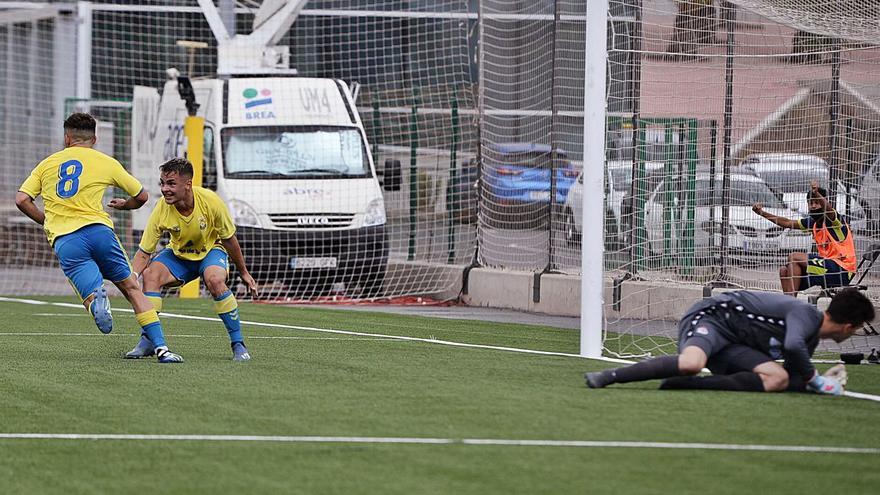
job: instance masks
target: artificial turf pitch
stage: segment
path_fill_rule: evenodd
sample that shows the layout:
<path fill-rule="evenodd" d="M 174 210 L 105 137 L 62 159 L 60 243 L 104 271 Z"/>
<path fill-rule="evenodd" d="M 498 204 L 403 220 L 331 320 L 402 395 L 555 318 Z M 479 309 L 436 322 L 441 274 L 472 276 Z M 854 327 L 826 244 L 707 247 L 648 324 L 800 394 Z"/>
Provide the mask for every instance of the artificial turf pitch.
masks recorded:
<path fill-rule="evenodd" d="M 154 359 L 125 360 L 121 357 L 139 338 L 133 314 L 115 310 L 115 332 L 104 337 L 80 308 L 0 301 L 4 324 L 0 331 L 0 474 L 5 493 L 116 493 L 141 489 L 161 493 L 732 493 L 875 493 L 880 483 L 880 402 L 797 394 L 658 391 L 656 381 L 592 390 L 585 388 L 582 373 L 611 366 L 600 361 L 317 331 L 334 330 L 577 354 L 578 332 L 570 329 L 241 303 L 240 315 L 253 361 L 233 363 L 226 333 L 219 321 L 163 317 L 170 348 L 187 359 L 180 365 L 158 365 Z M 849 366 L 851 391 L 880 395 L 880 365 Z M 167 299 L 163 312 L 213 319 L 211 301 Z M 507 440 L 593 441 L 597 444 L 498 445 Z M 93 438 L 15 438 L 24 434 L 100 435 Z M 765 450 L 711 449 L 682 443 L 740 446 Z M 874 449 L 854 453 L 817 451 L 822 447 Z M 252 325 L 248 321 L 313 328 L 309 330 Z M 437 439 L 446 443 L 393 443 L 402 439 Z M 169 435 L 168 440 L 136 439 L 127 435 Z M 768 446 L 803 447 L 806 451 L 771 451 Z M 491 445 L 465 443 L 465 439 L 493 440 Z M 39 298 L 43 301 L 71 303 L 71 298 Z M 124 300 L 114 299 L 114 308 L 125 308 Z M 617 447 L 603 442 L 630 442 Z M 651 442 L 673 442 L 665 448 Z"/>

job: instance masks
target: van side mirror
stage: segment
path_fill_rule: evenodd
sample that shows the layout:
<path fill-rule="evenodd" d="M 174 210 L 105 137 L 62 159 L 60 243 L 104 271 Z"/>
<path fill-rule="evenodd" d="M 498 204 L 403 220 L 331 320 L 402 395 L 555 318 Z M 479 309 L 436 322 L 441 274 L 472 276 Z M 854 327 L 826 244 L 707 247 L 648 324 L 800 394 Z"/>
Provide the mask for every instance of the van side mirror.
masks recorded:
<path fill-rule="evenodd" d="M 402 177 L 402 170 L 400 161 L 395 159 L 386 159 L 384 165 L 383 184 L 383 189 L 387 191 L 398 191 L 401 189 Z"/>

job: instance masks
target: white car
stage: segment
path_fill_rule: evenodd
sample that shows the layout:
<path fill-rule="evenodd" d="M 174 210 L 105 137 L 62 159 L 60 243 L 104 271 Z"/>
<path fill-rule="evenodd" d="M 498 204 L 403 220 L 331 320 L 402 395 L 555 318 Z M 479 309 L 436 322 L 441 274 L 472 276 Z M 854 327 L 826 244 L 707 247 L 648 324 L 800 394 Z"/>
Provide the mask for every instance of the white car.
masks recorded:
<path fill-rule="evenodd" d="M 692 225 L 694 249 L 698 257 L 704 257 L 719 253 L 722 237 L 722 195 L 723 175 L 717 174 L 714 179 L 707 173 L 698 173 L 692 183 L 684 179 L 663 180 L 652 192 L 645 205 L 645 227 L 650 251 L 655 254 L 675 254 L 680 250 L 673 248 L 674 253 L 664 252 L 672 246 L 681 246 L 688 235 L 688 226 Z M 728 202 L 729 206 L 728 245 L 731 250 L 747 254 L 754 253 L 772 254 L 797 251 L 810 252 L 813 243 L 809 234 L 798 230 L 783 229 L 752 211 L 752 204 L 761 202 L 766 212 L 779 216 L 792 218 L 792 212 L 767 185 L 763 180 L 753 175 L 735 173 L 730 175 Z M 696 203 L 691 206 L 691 199 Z"/>
<path fill-rule="evenodd" d="M 800 218 L 809 215 L 807 193 L 810 189 L 811 181 L 817 180 L 821 187 L 828 188 L 829 180 L 829 169 L 827 163 L 819 157 L 812 155 L 777 153 L 762 153 L 750 155 L 741 164 L 742 169 L 752 172 L 765 181 L 772 190 L 782 194 L 783 202 L 796 213 L 788 215 Z M 867 227 L 866 212 L 855 194 L 851 194 L 847 202 L 847 191 L 842 181 L 836 180 L 836 211 L 846 216 L 851 228 L 855 231 L 864 231 Z"/>
<path fill-rule="evenodd" d="M 632 183 L 632 162 L 621 160 L 609 160 L 606 165 L 605 188 L 605 246 L 612 249 L 628 242 L 628 234 L 631 228 L 631 212 L 627 212 L 626 202 L 625 198 L 629 197 Z M 583 176 L 582 171 L 569 190 L 565 203 L 563 214 L 564 229 L 566 240 L 570 246 L 575 246 L 580 242 L 583 229 L 582 222 L 583 196 Z M 664 166 L 662 162 L 646 162 L 645 166 L 648 188 L 655 186 Z"/>
<path fill-rule="evenodd" d="M 822 158 L 814 155 L 783 153 L 758 153 L 747 156 L 740 164 L 743 170 L 751 171 L 764 180 L 771 189 L 782 194 L 782 198 L 786 205 L 795 210 L 801 217 L 808 214 L 806 195 L 810 188 L 811 181 L 816 179 L 822 187 L 827 187 L 829 182 L 829 166 Z"/>
<path fill-rule="evenodd" d="M 866 208 L 866 215 L 869 219 L 868 224 L 868 228 L 871 234 L 876 235 L 880 234 L 880 155 L 877 155 L 872 161 L 862 176 L 859 187 L 859 198 Z"/>

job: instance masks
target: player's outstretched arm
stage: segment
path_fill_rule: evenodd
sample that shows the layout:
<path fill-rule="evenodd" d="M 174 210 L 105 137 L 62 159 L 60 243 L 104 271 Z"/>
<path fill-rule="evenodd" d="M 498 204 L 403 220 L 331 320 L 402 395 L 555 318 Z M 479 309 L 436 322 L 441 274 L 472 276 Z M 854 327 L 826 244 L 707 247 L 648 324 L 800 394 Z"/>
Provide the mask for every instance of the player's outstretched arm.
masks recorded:
<path fill-rule="evenodd" d="M 36 206 L 32 197 L 26 193 L 19 191 L 16 194 L 15 202 L 18 209 L 27 216 L 38 224 L 43 225 L 45 220 L 45 214 Z"/>
<path fill-rule="evenodd" d="M 762 217 L 783 228 L 794 229 L 798 228 L 798 221 L 772 214 L 763 209 L 763 205 L 761 202 L 753 204 L 752 209 L 755 213 Z"/>
<path fill-rule="evenodd" d="M 119 210 L 130 210 L 137 209 L 144 205 L 148 200 L 149 196 L 147 190 L 142 189 L 138 195 L 126 199 L 116 198 L 111 199 L 108 203 L 109 207 Z"/>
<path fill-rule="evenodd" d="M 232 234 L 231 238 L 220 240 L 232 261 L 236 266 L 242 280 L 248 288 L 249 293 L 255 298 L 258 297 L 258 288 L 256 282 L 249 272 L 246 266 L 241 248 L 236 236 Z"/>

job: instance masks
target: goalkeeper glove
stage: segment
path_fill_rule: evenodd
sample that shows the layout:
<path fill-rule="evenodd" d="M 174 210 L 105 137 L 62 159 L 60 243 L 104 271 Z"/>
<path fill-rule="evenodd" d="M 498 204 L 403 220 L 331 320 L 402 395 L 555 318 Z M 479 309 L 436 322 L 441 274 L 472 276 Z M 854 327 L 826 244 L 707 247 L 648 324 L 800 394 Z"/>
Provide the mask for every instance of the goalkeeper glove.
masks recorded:
<path fill-rule="evenodd" d="M 831 395 L 838 396 L 843 394 L 843 388 L 839 381 L 834 378 L 820 375 L 816 372 L 811 380 L 807 384 L 808 389 L 813 392 L 824 395 Z"/>
<path fill-rule="evenodd" d="M 822 374 L 825 377 L 829 377 L 833 378 L 839 382 L 841 386 L 845 388 L 847 384 L 848 378 L 848 374 L 844 364 L 837 364 Z"/>

